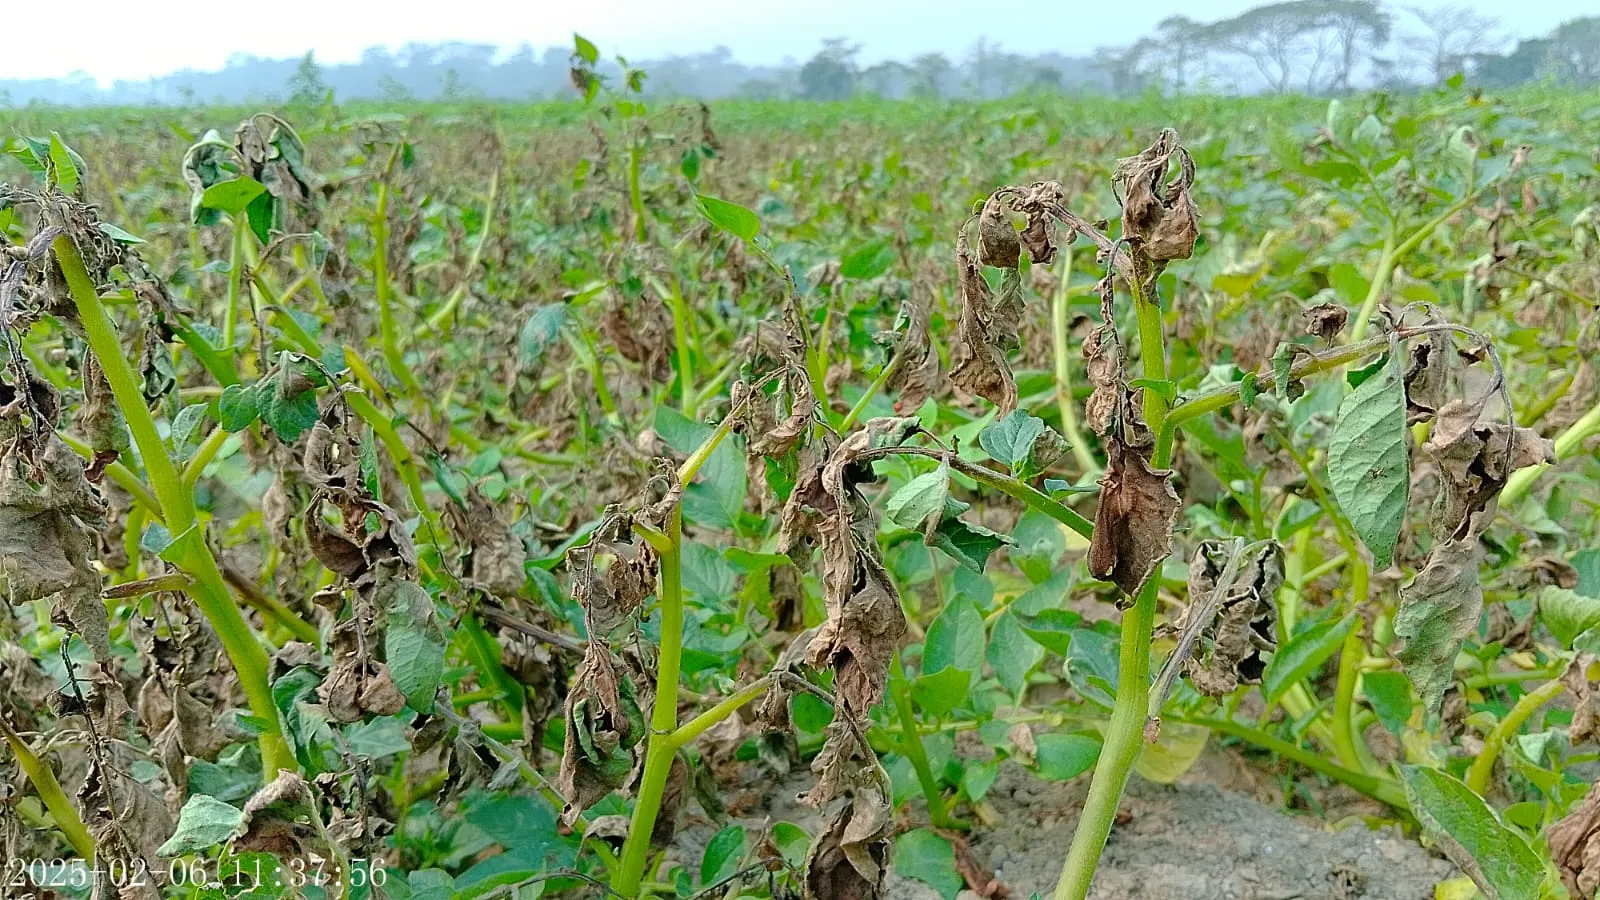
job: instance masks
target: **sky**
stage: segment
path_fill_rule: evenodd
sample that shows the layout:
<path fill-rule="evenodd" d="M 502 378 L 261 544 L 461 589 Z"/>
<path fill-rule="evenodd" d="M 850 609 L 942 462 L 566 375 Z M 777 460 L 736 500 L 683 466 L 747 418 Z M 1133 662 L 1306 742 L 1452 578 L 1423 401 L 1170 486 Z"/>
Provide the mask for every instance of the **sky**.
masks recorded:
<path fill-rule="evenodd" d="M 1144 0 L 1138 5 L 1097 0 L 1016 0 L 1003 3 L 968 0 L 470 0 L 275 0 L 259 5 L 216 5 L 184 0 L 75 0 L 67 32 L 56 38 L 64 5 L 53 1 L 8 4 L 3 28 L 9 35 L 30 37 L 9 41 L 0 58 L 0 78 L 58 78 L 82 70 L 104 85 L 119 79 L 139 80 L 183 69 L 216 70 L 236 53 L 278 58 L 301 56 L 310 49 L 324 63 L 351 62 L 372 45 L 396 48 L 410 41 L 491 43 L 511 49 L 525 42 L 537 49 L 568 45 L 574 31 L 594 41 L 605 55 L 620 53 L 636 60 L 700 52 L 725 44 L 741 62 L 759 65 L 809 57 L 827 37 L 845 37 L 860 44 L 865 63 L 938 51 L 957 58 L 981 35 L 1014 52 L 1088 55 L 1095 47 L 1130 43 L 1167 16 L 1180 12 L 1203 22 L 1227 17 L 1259 4 L 1259 0 Z M 1510 40 L 1544 34 L 1564 20 L 1596 12 L 1593 0 L 1466 0 L 1471 6 L 1502 21 L 1501 34 Z M 228 9 L 250 10 L 246 21 L 226 22 Z M 1442 5 L 1447 0 L 1418 0 L 1424 6 Z"/>

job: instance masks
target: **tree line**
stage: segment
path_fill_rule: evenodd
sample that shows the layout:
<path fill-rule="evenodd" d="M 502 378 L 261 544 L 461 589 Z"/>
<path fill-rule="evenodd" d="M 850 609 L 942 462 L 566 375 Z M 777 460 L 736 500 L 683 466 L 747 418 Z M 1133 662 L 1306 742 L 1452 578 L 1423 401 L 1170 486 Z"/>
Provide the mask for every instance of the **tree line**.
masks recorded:
<path fill-rule="evenodd" d="M 1572 19 L 1542 37 L 1509 42 L 1495 19 L 1461 5 L 1392 8 L 1373 0 L 1287 0 L 1253 8 L 1237 16 L 1204 23 L 1179 14 L 1162 21 L 1146 36 L 1126 46 L 1098 48 L 1091 56 L 1016 53 L 983 36 L 955 59 L 939 52 L 864 65 L 861 45 L 842 38 L 829 40 L 809 59 L 768 66 L 741 64 L 728 48 L 632 63 L 648 72 L 647 93 L 661 97 L 842 99 L 862 93 L 892 98 L 991 98 L 1033 91 L 1128 94 L 1150 91 L 1169 93 L 1341 92 L 1368 86 L 1400 88 L 1441 83 L 1459 72 L 1483 86 L 1500 87 L 1544 80 L 1580 87 L 1600 86 L 1600 16 Z M 397 49 L 370 48 L 355 62 L 322 65 L 311 55 L 283 60 L 237 54 L 219 71 L 185 70 L 141 81 L 118 81 L 105 88 L 84 72 L 57 79 L 0 79 L 0 107 L 34 104 L 119 105 L 320 101 L 330 93 L 341 100 L 530 100 L 571 96 L 570 48 L 521 46 L 508 53 L 491 44 L 414 42 Z"/>

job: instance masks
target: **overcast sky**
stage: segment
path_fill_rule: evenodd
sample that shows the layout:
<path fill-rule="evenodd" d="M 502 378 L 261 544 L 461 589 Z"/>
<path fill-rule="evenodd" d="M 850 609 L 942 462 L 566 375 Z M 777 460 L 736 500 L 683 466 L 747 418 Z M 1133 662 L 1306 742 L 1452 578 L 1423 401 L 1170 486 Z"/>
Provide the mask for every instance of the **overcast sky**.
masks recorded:
<path fill-rule="evenodd" d="M 1074 0 L 1013 0 L 1004 3 L 967 0 L 499 0 L 274 0 L 261 4 L 229 5 L 180 0 L 76 0 L 72 3 L 23 2 L 7 4 L 3 31 L 13 38 L 0 53 L 0 78 L 57 78 L 81 69 L 102 82 L 144 78 L 186 68 L 218 70 L 234 52 L 271 57 L 299 56 L 312 49 L 322 62 L 353 62 L 366 47 L 452 40 L 492 43 L 506 47 L 567 45 L 574 31 L 594 40 L 605 54 L 619 53 L 637 59 L 698 52 L 726 44 L 743 63 L 769 63 L 810 57 L 824 37 L 845 36 L 863 45 L 863 60 L 900 59 L 935 50 L 956 57 L 983 34 L 1014 52 L 1086 54 L 1098 46 L 1130 43 L 1167 15 L 1181 12 L 1202 22 L 1230 16 L 1259 3 L 1242 0 L 1145 0 L 1141 3 Z M 1597 11 L 1593 0 L 1465 0 L 1503 22 L 1502 33 L 1510 39 L 1544 34 L 1564 20 Z M 1431 8 L 1449 0 L 1418 0 Z"/>

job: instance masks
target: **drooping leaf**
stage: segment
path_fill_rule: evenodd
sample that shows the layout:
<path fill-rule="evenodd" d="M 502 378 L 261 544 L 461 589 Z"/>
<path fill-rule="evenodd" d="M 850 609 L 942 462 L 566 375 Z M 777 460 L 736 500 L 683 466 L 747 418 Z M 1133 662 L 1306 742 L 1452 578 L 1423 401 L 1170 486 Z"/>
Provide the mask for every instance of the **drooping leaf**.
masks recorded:
<path fill-rule="evenodd" d="M 266 187 L 254 179 L 247 176 L 240 176 L 233 179 L 213 184 L 206 188 L 201 196 L 200 202 L 202 207 L 234 215 L 241 213 L 258 197 L 266 192 Z"/>
<path fill-rule="evenodd" d="M 1382 371 L 1367 379 L 1344 399 L 1340 406 L 1329 447 L 1328 474 L 1335 498 L 1374 559 L 1374 568 L 1383 569 L 1390 565 L 1395 545 L 1404 522 L 1410 481 L 1408 460 L 1405 398 L 1397 356 L 1391 358 Z"/>
<path fill-rule="evenodd" d="M 1395 654 L 1422 701 L 1430 721 L 1438 715 L 1441 701 L 1453 675 L 1455 660 L 1468 636 L 1476 626 L 1482 609 L 1483 597 L 1478 574 L 1481 552 L 1476 537 L 1466 540 L 1450 540 L 1435 546 L 1421 572 L 1400 591 L 1401 603 L 1394 620 L 1394 633 L 1403 641 Z"/>
<path fill-rule="evenodd" d="M 1288 642 L 1277 651 L 1263 679 L 1262 692 L 1269 703 L 1278 700 L 1285 691 L 1308 676 L 1339 650 L 1345 639 L 1359 623 L 1359 617 L 1353 612 L 1339 619 L 1320 622 L 1293 635 Z"/>
<path fill-rule="evenodd" d="M 1067 451 L 1068 446 L 1064 438 L 1040 419 L 1019 408 L 988 426 L 979 435 L 979 443 L 991 457 L 1007 466 L 1019 478 L 1025 480 L 1046 469 Z"/>
<path fill-rule="evenodd" d="M 1462 782 L 1441 771 L 1414 765 L 1401 766 L 1401 774 L 1412 811 L 1427 832 L 1437 840 L 1448 857 L 1465 871 L 1491 900 L 1519 900 L 1537 897 L 1544 878 L 1544 866 L 1525 840 L 1517 833 L 1503 824 L 1489 805 Z"/>
<path fill-rule="evenodd" d="M 1600 625 L 1600 598 L 1585 596 L 1574 591 L 1547 585 L 1538 596 L 1538 617 L 1564 648 L 1571 649 L 1577 636 L 1590 629 Z"/>
<path fill-rule="evenodd" d="M 527 319 L 518 335 L 518 359 L 521 369 L 526 372 L 537 371 L 545 353 L 558 336 L 568 317 L 568 311 L 565 303 L 553 303 L 540 306 Z"/>
<path fill-rule="evenodd" d="M 983 526 L 970 523 L 958 518 L 947 518 L 942 520 L 932 534 L 931 545 L 937 547 L 968 568 L 977 572 L 983 572 L 988 558 L 994 551 L 1010 543 L 1010 539 Z"/>
<path fill-rule="evenodd" d="M 204 850 L 228 840 L 238 830 L 243 818 L 242 810 L 206 794 L 193 794 L 186 802 L 180 812 L 177 829 L 170 839 L 159 848 L 159 855 L 171 857 Z"/>

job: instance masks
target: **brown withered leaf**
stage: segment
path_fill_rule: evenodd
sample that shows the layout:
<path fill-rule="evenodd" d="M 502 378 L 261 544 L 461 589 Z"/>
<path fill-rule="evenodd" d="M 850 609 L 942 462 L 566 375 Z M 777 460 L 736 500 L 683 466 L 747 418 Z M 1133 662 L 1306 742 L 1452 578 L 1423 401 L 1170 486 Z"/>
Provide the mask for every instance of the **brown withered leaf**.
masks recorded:
<path fill-rule="evenodd" d="M 1453 400 L 1440 406 L 1434 426 L 1423 448 L 1438 465 L 1442 481 L 1431 512 L 1431 526 L 1435 534 L 1462 539 L 1480 534 L 1494 515 L 1499 494 L 1511 472 L 1533 464 L 1555 461 L 1553 444 L 1530 429 L 1493 422 L 1479 422 L 1482 404 Z"/>
<path fill-rule="evenodd" d="M 1334 339 L 1344 328 L 1348 319 L 1349 311 L 1341 305 L 1329 302 L 1324 302 L 1305 309 L 1302 314 L 1306 321 L 1305 332 L 1320 338 L 1326 343 L 1331 345 Z"/>
<path fill-rule="evenodd" d="M 971 255 L 964 230 L 957 238 L 956 254 L 962 305 L 958 326 L 959 356 L 950 373 L 952 383 L 963 390 L 989 400 L 999 408 L 998 415 L 1004 416 L 1017 406 L 1017 391 L 1006 353 L 1020 344 L 1018 330 L 1024 310 L 1020 277 L 1016 269 L 1007 269 L 1000 296 L 995 297 L 988 286 L 977 260 Z"/>
<path fill-rule="evenodd" d="M 795 636 L 785 648 L 771 669 L 772 674 L 778 677 L 762 698 L 757 708 L 757 720 L 764 730 L 781 732 L 790 730 L 790 701 L 794 693 L 782 676 L 787 674 L 802 678 L 801 669 L 808 657 L 809 647 L 817 632 L 817 628 L 811 628 Z"/>
<path fill-rule="evenodd" d="M 644 601 L 655 589 L 659 560 L 654 551 L 632 533 L 633 516 L 611 509 L 601 526 L 596 530 L 588 543 L 569 550 L 567 560 L 571 570 L 573 599 L 583 607 L 590 635 L 605 635 L 623 623 L 641 607 Z"/>
<path fill-rule="evenodd" d="M 804 896 L 812 900 L 874 900 L 881 897 L 893 829 L 893 816 L 889 779 L 870 749 L 859 738 L 859 732 L 838 720 L 829 729 L 829 737 L 812 768 L 819 776 L 815 789 L 799 799 L 808 805 L 821 806 L 836 798 L 844 797 L 809 850 L 804 865 Z"/>
<path fill-rule="evenodd" d="M 641 365 L 646 377 L 655 382 L 669 381 L 672 374 L 671 356 L 674 346 L 672 317 L 665 302 L 642 295 L 631 299 L 625 298 L 619 290 L 608 290 L 605 310 L 600 320 L 601 332 L 625 359 Z"/>
<path fill-rule="evenodd" d="M 885 383 L 884 389 L 896 398 L 896 411 L 905 414 L 913 412 L 938 391 L 942 381 L 941 361 L 937 350 L 931 342 L 930 325 L 930 311 L 928 298 L 918 299 L 915 295 L 903 305 L 901 316 L 905 321 L 903 332 L 894 352 L 897 359 L 896 367 Z"/>
<path fill-rule="evenodd" d="M 328 849 L 319 834 L 320 815 L 310 784 L 298 773 L 284 770 L 253 794 L 244 806 L 239 835 L 232 842 L 233 853 L 256 852 L 270 853 L 281 858 L 304 858 L 308 851 Z"/>
<path fill-rule="evenodd" d="M 1172 128 L 1162 130 L 1155 142 L 1136 156 L 1118 159 L 1111 180 L 1123 192 L 1123 234 L 1134 246 L 1136 263 L 1144 256 L 1144 264 L 1138 266 L 1140 280 L 1147 283 L 1159 274 L 1167 261 L 1190 258 L 1198 236 L 1198 214 L 1189 193 L 1195 178 L 1195 166 L 1187 150 L 1181 146 L 1178 133 Z M 1175 155 L 1178 162 L 1178 175 L 1169 182 L 1167 176 Z"/>
<path fill-rule="evenodd" d="M 1119 606 L 1131 604 L 1153 572 L 1171 552 L 1173 527 L 1181 503 L 1171 483 L 1172 470 L 1150 468 L 1148 457 L 1138 450 L 1126 446 L 1119 436 L 1111 435 L 1106 442 L 1107 470 L 1100 480 L 1101 489 L 1088 558 L 1089 572 L 1096 578 L 1114 583 L 1128 596 Z"/>
<path fill-rule="evenodd" d="M 1584 799 L 1565 817 L 1548 828 L 1547 837 L 1550 852 L 1565 885 L 1573 897 L 1595 897 L 1600 890 L 1600 782 L 1591 787 Z"/>
<path fill-rule="evenodd" d="M 1016 268 L 1020 263 L 1021 245 L 1017 228 L 1013 225 L 1011 211 L 1007 202 L 1006 191 L 1002 190 L 991 194 L 984 203 L 978 219 L 979 243 L 979 258 L 983 265 L 1001 268 Z"/>
<path fill-rule="evenodd" d="M 527 558 L 526 549 L 496 505 L 490 502 L 476 486 L 469 485 L 464 498 L 467 502 L 466 509 L 454 503 L 446 507 L 452 526 L 470 552 L 467 569 L 471 581 L 498 596 L 509 597 L 518 594 L 527 579 L 524 565 Z"/>
<path fill-rule="evenodd" d="M 1428 334 L 1425 340 L 1415 342 L 1410 345 L 1404 379 L 1408 425 L 1426 421 L 1435 417 L 1450 395 L 1449 383 L 1450 379 L 1449 360 L 1454 354 L 1450 338 L 1442 333 L 1434 332 Z"/>
<path fill-rule="evenodd" d="M 918 429 L 915 418 L 876 418 L 843 440 L 822 469 L 819 478 L 826 508 L 817 529 L 822 551 L 826 618 L 810 648 L 808 660 L 815 668 L 830 667 L 835 671 L 835 687 L 842 711 L 858 720 L 865 718 L 871 706 L 881 699 L 890 660 L 907 626 L 898 591 L 879 559 L 875 539 L 876 525 L 871 508 L 860 494 L 857 485 L 874 479 L 870 461 L 863 462 L 860 457 L 869 450 L 901 443 Z"/>
<path fill-rule="evenodd" d="M 1562 677 L 1563 684 L 1574 699 L 1574 709 L 1568 732 L 1568 739 L 1573 746 L 1590 741 L 1600 734 L 1600 694 L 1596 690 L 1596 683 L 1600 681 L 1600 668 L 1593 654 L 1579 652 L 1568 666 Z"/>
<path fill-rule="evenodd" d="M 1027 223 L 1020 236 L 1021 243 L 1028 252 L 1031 262 L 1037 266 L 1045 266 L 1052 262 L 1056 249 L 1051 230 L 1055 212 L 1060 209 L 1067 193 L 1060 183 L 1053 181 L 1035 182 L 1027 188 L 1019 190 L 1013 202 L 1013 208 L 1027 217 Z"/>
<path fill-rule="evenodd" d="M 1262 654 L 1276 652 L 1277 609 L 1274 596 L 1284 580 L 1282 547 L 1273 541 L 1239 549 L 1237 557 L 1227 541 L 1209 540 L 1201 543 L 1191 560 L 1188 577 L 1188 606 L 1173 627 L 1181 634 L 1175 658 L 1194 648 L 1184 661 L 1185 672 L 1197 690 L 1208 696 L 1223 696 L 1243 684 L 1259 684 L 1267 666 Z"/>
<path fill-rule="evenodd" d="M 621 785 L 633 770 L 637 761 L 635 752 L 645 737 L 646 723 L 633 683 L 619 668 L 609 649 L 599 640 L 591 641 L 567 698 L 565 747 L 556 786 L 566 803 L 562 818 L 570 826 L 584 810 Z"/>

